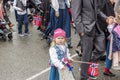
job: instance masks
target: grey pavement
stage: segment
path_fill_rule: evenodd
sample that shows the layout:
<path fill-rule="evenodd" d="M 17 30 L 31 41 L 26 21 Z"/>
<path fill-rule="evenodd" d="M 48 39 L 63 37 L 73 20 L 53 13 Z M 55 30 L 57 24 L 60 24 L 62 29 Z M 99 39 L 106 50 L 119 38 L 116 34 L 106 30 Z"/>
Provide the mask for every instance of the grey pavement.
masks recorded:
<path fill-rule="evenodd" d="M 32 34 L 32 36 L 26 37 L 28 36 L 23 37 L 19 37 L 17 33 L 17 22 L 15 20 L 14 15 L 14 11 L 12 8 L 10 13 L 9 11 L 9 15 L 11 20 L 15 25 L 13 29 L 16 31 L 14 32 L 13 33 L 13 40 L 11 41 L 0 41 L 0 80 L 49 80 L 49 69 L 50 67 L 48 62 L 49 60 L 49 56 L 48 52 L 49 48 L 48 43 L 47 45 L 46 40 L 41 40 L 42 35 L 39 33 L 41 32 L 36 29 L 38 28 L 32 25 L 34 24 L 30 23 L 29 25 L 30 31 Z M 103 70 L 105 63 L 100 61 L 99 72 L 98 80 L 120 80 L 120 72 L 118 71 L 113 71 L 116 75 L 116 77 L 110 78 L 112 77 L 107 77 L 103 75 Z M 72 41 L 73 49 L 70 49 L 71 54 L 75 60 L 80 60 L 80 59 L 76 54 L 74 50 L 75 50 L 75 45 L 76 47 L 78 40 L 79 42 L 79 38 L 75 33 L 74 35 L 74 30 L 72 27 Z M 80 80 L 80 74 L 79 67 L 80 63 L 73 63 L 74 69 L 74 75 L 75 73 L 76 80 Z M 70 80 L 68 76 L 66 79 L 66 80 Z"/>

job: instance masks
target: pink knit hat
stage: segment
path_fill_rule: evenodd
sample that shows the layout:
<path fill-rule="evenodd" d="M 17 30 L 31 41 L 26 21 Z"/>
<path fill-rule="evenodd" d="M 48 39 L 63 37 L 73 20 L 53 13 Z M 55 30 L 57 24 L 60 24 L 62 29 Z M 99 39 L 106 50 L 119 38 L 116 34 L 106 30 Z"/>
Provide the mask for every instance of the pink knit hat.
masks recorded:
<path fill-rule="evenodd" d="M 64 37 L 65 38 L 66 38 L 66 34 L 65 31 L 60 28 L 57 28 L 54 32 L 54 36 L 53 37 L 54 39 L 60 36 Z"/>

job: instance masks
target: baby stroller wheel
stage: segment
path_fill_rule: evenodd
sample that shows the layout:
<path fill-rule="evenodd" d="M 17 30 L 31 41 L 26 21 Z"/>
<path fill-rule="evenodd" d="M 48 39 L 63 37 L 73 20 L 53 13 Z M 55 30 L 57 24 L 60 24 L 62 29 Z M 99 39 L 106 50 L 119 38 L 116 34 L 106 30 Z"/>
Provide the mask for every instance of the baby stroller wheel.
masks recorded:
<path fill-rule="evenodd" d="M 7 39 L 6 35 L 3 34 L 2 38 L 5 42 Z"/>
<path fill-rule="evenodd" d="M 8 39 L 11 40 L 12 40 L 13 37 L 11 32 L 9 35 L 8 33 Z"/>

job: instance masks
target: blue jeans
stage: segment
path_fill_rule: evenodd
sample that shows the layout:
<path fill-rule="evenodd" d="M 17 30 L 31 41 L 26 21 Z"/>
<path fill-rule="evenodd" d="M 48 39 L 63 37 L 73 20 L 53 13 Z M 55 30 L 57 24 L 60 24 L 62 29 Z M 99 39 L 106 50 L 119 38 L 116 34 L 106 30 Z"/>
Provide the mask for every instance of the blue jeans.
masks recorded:
<path fill-rule="evenodd" d="M 18 18 L 18 34 L 22 34 L 22 29 L 23 21 L 25 26 L 25 31 L 23 32 L 28 33 L 29 33 L 28 26 L 28 19 L 27 14 L 21 15 L 18 14 L 17 16 Z"/>
<path fill-rule="evenodd" d="M 110 69 L 112 65 L 112 60 L 109 60 L 108 58 L 110 45 L 110 41 L 109 40 L 107 44 L 106 55 L 106 68 Z"/>

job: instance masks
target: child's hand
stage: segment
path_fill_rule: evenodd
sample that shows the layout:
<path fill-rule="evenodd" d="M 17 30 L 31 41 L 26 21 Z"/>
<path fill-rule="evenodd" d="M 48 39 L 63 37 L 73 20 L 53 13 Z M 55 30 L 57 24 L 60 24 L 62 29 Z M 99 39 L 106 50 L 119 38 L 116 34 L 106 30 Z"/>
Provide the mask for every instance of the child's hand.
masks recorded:
<path fill-rule="evenodd" d="M 61 70 L 65 70 L 66 69 L 65 65 Z"/>
<path fill-rule="evenodd" d="M 68 62 L 71 63 L 75 60 L 72 59 L 69 59 Z"/>
<path fill-rule="evenodd" d="M 59 11 L 56 11 L 55 14 L 56 17 L 59 17 Z"/>

